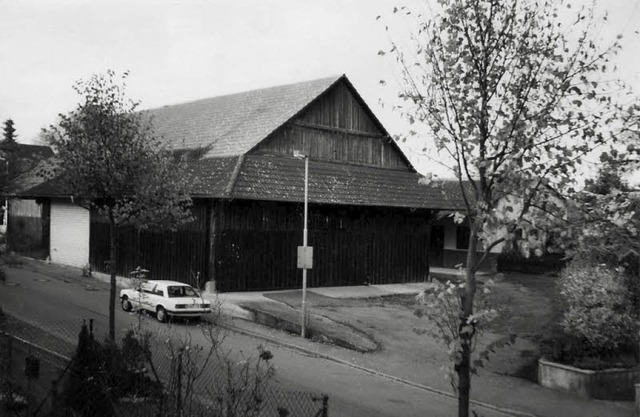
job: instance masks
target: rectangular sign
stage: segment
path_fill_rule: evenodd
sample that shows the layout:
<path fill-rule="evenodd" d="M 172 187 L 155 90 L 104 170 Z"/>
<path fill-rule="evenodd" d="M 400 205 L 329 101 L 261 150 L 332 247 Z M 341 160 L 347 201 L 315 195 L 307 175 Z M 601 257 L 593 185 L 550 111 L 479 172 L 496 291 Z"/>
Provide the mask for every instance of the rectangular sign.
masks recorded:
<path fill-rule="evenodd" d="M 307 246 L 298 246 L 297 255 L 297 267 L 300 269 L 312 269 L 313 265 L 313 247 Z"/>

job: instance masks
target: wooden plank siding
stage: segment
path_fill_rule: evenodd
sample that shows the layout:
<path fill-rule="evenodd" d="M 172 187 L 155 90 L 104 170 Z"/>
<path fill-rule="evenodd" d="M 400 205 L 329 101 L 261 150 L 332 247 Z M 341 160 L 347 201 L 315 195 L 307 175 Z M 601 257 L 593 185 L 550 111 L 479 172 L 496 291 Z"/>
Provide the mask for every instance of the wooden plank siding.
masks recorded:
<path fill-rule="evenodd" d="M 37 259 L 46 259 L 49 255 L 50 223 L 51 204 L 49 200 L 17 199 L 8 200 L 7 242 L 8 250 L 27 256 L 33 257 Z"/>
<path fill-rule="evenodd" d="M 259 154 L 293 155 L 294 151 L 302 151 L 311 158 L 322 160 L 353 163 L 400 169 L 409 169 L 405 158 L 391 142 L 391 138 L 387 137 L 377 124 L 345 85 L 340 83 L 317 99 L 310 107 L 274 133 L 255 149 L 252 153 Z"/>
<path fill-rule="evenodd" d="M 377 125 L 367 112 L 354 96 L 344 83 L 338 83 L 335 87 L 319 97 L 312 105 L 297 118 L 302 122 L 315 125 L 328 126 L 350 130 L 375 134 L 381 133 Z"/>
<path fill-rule="evenodd" d="M 138 230 L 132 227 L 121 228 L 118 235 L 119 243 L 118 263 L 116 273 L 121 276 L 126 276 L 138 266 L 150 270 L 148 279 L 173 279 L 188 283 L 194 286 L 204 287 L 209 271 L 208 258 L 208 204 L 201 203 L 195 205 L 192 209 L 194 221 L 174 232 L 168 231 Z M 107 219 L 92 213 L 90 227 L 90 263 L 93 270 L 108 273 L 109 249 L 109 225 Z"/>
<path fill-rule="evenodd" d="M 215 143 L 217 155 L 227 156 L 231 148 L 239 152 L 234 171 L 228 174 L 230 166 L 225 165 L 224 181 L 217 181 L 197 195 L 206 196 L 194 208 L 195 221 L 175 232 L 138 231 L 128 227 L 119 232 L 120 248 L 117 274 L 126 275 L 138 266 L 151 270 L 150 278 L 175 279 L 202 287 L 206 280 L 214 281 L 219 292 L 297 288 L 301 287 L 301 271 L 296 268 L 297 246 L 302 244 L 303 210 L 301 187 L 302 177 L 294 184 L 279 177 L 299 173 L 298 165 L 290 165 L 294 151 L 303 151 L 311 160 L 315 170 L 309 180 L 322 181 L 313 190 L 323 190 L 324 204 L 311 204 L 309 214 L 309 244 L 314 246 L 314 267 L 308 274 L 310 286 L 336 286 L 423 281 L 428 275 L 429 221 L 431 210 L 393 207 L 397 204 L 409 207 L 425 207 L 421 199 L 415 199 L 420 205 L 406 203 L 398 185 L 408 186 L 408 175 L 416 172 L 344 76 L 333 82 L 285 113 L 288 118 L 276 117 L 279 113 L 267 112 L 287 104 L 272 102 L 273 90 L 266 90 L 254 97 L 246 121 L 235 118 L 233 112 L 224 113 L 235 123 L 225 129 L 200 118 L 202 124 L 191 126 L 181 119 L 181 129 L 195 137 L 221 135 Z M 109 254 L 109 234 L 107 221 L 93 216 L 91 222 L 91 264 L 94 269 L 105 272 Z M 197 102 L 195 111 L 207 115 L 207 102 Z M 228 96 L 223 107 L 228 111 L 237 96 Z M 247 142 L 257 132 L 261 134 L 259 141 Z M 337 175 L 346 176 L 346 182 L 338 182 Z M 255 103 L 271 103 L 272 109 Z M 384 182 L 380 188 L 371 178 Z M 222 188 L 224 192 L 212 194 L 212 190 Z M 198 272 L 201 278 L 199 282 L 194 279 Z M 253 127 L 243 130 L 244 123 Z"/>
<path fill-rule="evenodd" d="M 428 248 L 428 212 L 396 209 L 368 208 L 357 208 L 311 205 L 309 215 L 309 244 L 314 246 L 314 268 L 308 272 L 309 286 L 328 286 L 378 284 L 397 282 L 414 282 L 424 280 L 428 274 L 427 252 Z M 302 228 L 303 216 L 301 204 L 265 202 L 236 201 L 220 207 L 216 247 L 215 275 L 217 288 L 222 291 L 267 290 L 290 288 L 299 288 L 301 284 L 301 273 L 296 266 L 296 247 L 302 243 Z"/>

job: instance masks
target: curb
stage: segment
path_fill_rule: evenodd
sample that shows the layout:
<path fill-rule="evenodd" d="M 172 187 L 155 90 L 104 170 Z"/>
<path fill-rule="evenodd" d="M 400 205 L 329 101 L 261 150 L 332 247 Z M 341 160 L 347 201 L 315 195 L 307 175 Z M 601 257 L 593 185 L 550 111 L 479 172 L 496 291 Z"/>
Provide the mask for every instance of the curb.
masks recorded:
<path fill-rule="evenodd" d="M 307 339 L 312 339 L 318 335 L 322 336 L 331 344 L 361 353 L 366 353 L 373 352 L 379 349 L 378 344 L 370 337 L 364 333 L 325 316 L 313 314 L 309 314 L 308 318 L 307 333 Z M 250 312 L 252 317 L 249 321 L 271 328 L 282 330 L 289 333 L 296 334 L 300 334 L 301 331 L 299 322 L 297 323 L 286 316 L 286 313 L 274 312 L 259 308 L 240 304 L 239 307 Z M 325 331 L 321 330 L 322 326 L 317 323 L 328 320 L 334 325 L 343 327 L 352 332 L 355 338 L 359 337 L 362 339 L 358 342 L 351 342 L 348 337 L 343 337 L 332 335 Z M 365 346 L 368 341 L 372 347 Z"/>
<path fill-rule="evenodd" d="M 417 388 L 442 396 L 457 400 L 456 396 L 448 392 L 422 384 L 391 375 L 369 368 L 361 366 L 339 358 L 329 355 L 312 351 L 303 347 L 289 343 L 255 332 L 237 327 L 232 325 L 222 324 L 221 326 L 229 331 L 264 340 L 277 346 L 298 352 L 308 356 L 320 358 L 328 360 L 377 376 Z M 478 400 L 471 399 L 470 404 L 510 416 L 519 417 L 541 417 L 535 414 L 515 410 L 498 406 Z"/>

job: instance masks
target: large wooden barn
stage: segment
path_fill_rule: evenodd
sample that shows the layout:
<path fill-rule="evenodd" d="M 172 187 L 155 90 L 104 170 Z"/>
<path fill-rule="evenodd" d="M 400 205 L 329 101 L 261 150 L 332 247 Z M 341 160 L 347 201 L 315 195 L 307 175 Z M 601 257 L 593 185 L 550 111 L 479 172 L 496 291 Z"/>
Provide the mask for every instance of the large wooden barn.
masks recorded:
<path fill-rule="evenodd" d="M 302 284 L 296 263 L 297 246 L 302 244 L 304 186 L 304 160 L 294 156 L 299 152 L 309 157 L 309 245 L 314 247 L 314 267 L 309 272 L 309 286 L 331 286 L 423 281 L 429 273 L 429 252 L 438 253 L 442 248 L 430 248 L 430 221 L 436 211 L 456 208 L 460 203 L 441 187 L 419 185 L 419 175 L 346 77 L 341 76 L 218 97 L 151 110 L 156 132 L 176 148 L 211 147 L 205 157 L 190 166 L 195 180 L 192 191 L 194 222 L 175 233 L 158 233 L 128 229 L 121 230 L 118 274 L 125 276 L 137 266 L 149 269 L 153 278 L 179 279 L 202 287 L 206 281 L 214 281 L 219 291 L 233 291 L 296 288 Z M 22 192 L 21 198 L 37 198 L 49 206 L 51 246 L 50 260 L 80 266 L 89 264 L 93 270 L 106 271 L 108 256 L 108 226 L 104 220 L 76 205 L 49 181 Z"/>

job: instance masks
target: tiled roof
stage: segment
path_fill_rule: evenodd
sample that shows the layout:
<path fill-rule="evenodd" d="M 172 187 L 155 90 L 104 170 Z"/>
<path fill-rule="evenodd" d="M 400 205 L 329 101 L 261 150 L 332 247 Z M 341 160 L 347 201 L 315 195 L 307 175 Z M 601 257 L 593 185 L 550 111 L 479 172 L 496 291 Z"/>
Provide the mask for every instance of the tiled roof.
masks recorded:
<path fill-rule="evenodd" d="M 2 167 L 7 169 L 10 180 L 3 192 L 10 194 L 32 187 L 44 180 L 45 171 L 52 167 L 53 156 L 54 154 L 51 148 L 47 146 L 4 142 L 0 144 L 0 155 L 8 166 Z"/>
<path fill-rule="evenodd" d="M 7 152 L 13 154 L 16 158 L 35 160 L 41 160 L 53 156 L 53 150 L 49 146 L 15 143 L 8 143 L 4 142 L 0 144 L 0 152 L 4 153 Z"/>
<path fill-rule="evenodd" d="M 217 157 L 238 156 L 247 152 L 276 129 L 304 108 L 317 97 L 338 81 L 341 77 L 336 76 L 328 78 L 216 97 L 154 109 L 147 111 L 152 115 L 155 132 L 175 148 L 194 148 L 212 145 L 207 157 Z"/>
<path fill-rule="evenodd" d="M 454 195 L 445 191 L 440 183 L 435 182 L 429 185 L 419 184 L 419 174 L 403 170 L 385 169 L 376 167 L 317 161 L 310 160 L 309 165 L 309 201 L 313 203 L 420 208 L 441 209 L 460 209 L 461 200 Z M 255 156 L 249 155 L 244 161 L 231 193 L 231 198 L 281 201 L 302 202 L 304 198 L 304 160 L 282 157 Z"/>
<path fill-rule="evenodd" d="M 9 195 L 18 195 L 25 191 L 29 191 L 53 178 L 55 174 L 55 170 L 58 164 L 58 160 L 54 157 L 38 161 L 37 165 L 32 169 L 11 180 L 7 186 L 6 193 Z"/>
<path fill-rule="evenodd" d="M 309 199 L 311 203 L 385 207 L 399 207 L 450 210 L 463 209 L 455 183 L 435 181 L 427 186 L 419 183 L 420 175 L 406 170 L 386 169 L 376 167 L 310 160 L 309 165 Z M 225 199 L 246 199 L 291 202 L 304 202 L 304 160 L 287 157 L 248 155 L 236 157 L 202 159 L 190 165 L 189 174 L 193 176 L 191 193 L 193 197 Z M 56 197 L 69 195 L 55 178 L 14 194 L 21 197 Z"/>
<path fill-rule="evenodd" d="M 191 163 L 188 167 L 186 174 L 190 176 L 190 182 L 192 186 L 191 193 L 193 197 L 225 197 L 225 191 L 229 185 L 231 178 L 238 161 L 238 157 L 229 157 L 227 158 L 218 158 L 202 159 Z M 10 195 L 23 198 L 36 197 L 64 197 L 70 195 L 70 191 L 66 189 L 59 179 L 55 177 L 54 172 L 58 162 L 54 157 L 42 162 L 33 170 L 17 178 L 14 182 Z"/>
<path fill-rule="evenodd" d="M 188 169 L 189 173 L 192 177 L 192 186 L 191 195 L 195 197 L 214 197 L 221 198 L 225 196 L 232 180 L 233 174 L 235 169 L 242 157 L 227 157 L 225 158 L 212 158 L 199 160 L 191 164 Z"/>

